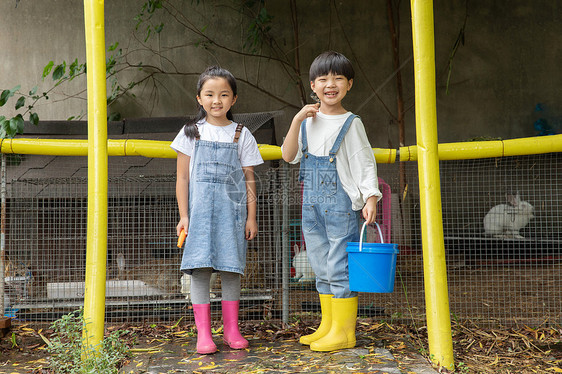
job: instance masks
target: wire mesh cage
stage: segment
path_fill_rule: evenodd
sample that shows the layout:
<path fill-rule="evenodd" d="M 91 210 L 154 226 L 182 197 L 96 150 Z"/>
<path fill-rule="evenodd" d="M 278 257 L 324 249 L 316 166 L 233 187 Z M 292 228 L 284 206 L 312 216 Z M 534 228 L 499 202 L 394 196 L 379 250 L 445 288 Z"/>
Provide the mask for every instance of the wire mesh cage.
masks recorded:
<path fill-rule="evenodd" d="M 561 323 L 562 284 L 560 236 L 560 154 L 549 154 L 476 160 L 442 161 L 440 165 L 444 240 L 447 264 L 450 308 L 455 318 L 493 325 Z M 6 230 L 5 289 L 5 313 L 23 321 L 48 322 L 83 305 L 85 258 L 87 243 L 87 193 L 86 162 L 84 158 L 27 156 L 9 167 Z M 106 312 L 107 322 L 176 320 L 182 317 L 190 318 L 189 281 L 179 270 L 182 250 L 176 247 L 177 204 L 175 197 L 175 161 L 137 157 L 116 157 L 110 159 L 108 210 Z M 313 275 L 306 259 L 306 248 L 301 229 L 301 187 L 297 180 L 298 166 L 272 162 L 257 169 L 259 235 L 248 243 L 247 264 L 242 281 L 241 318 L 246 320 L 306 318 L 317 318 L 320 308 Z M 359 317 L 413 322 L 425 320 L 424 277 L 417 164 L 413 163 L 378 165 L 379 183 L 384 196 L 378 204 L 377 219 L 384 233 L 385 241 L 399 244 L 396 281 L 393 294 L 360 293 Z M 499 210 L 507 228 L 501 232 L 486 230 L 485 219 L 494 209 Z M 218 314 L 221 291 L 220 275 L 211 284 L 213 312 Z M 514 196 L 532 206 L 532 215 L 526 223 L 517 219 L 524 212 L 516 209 Z M 367 240 L 377 240 L 372 227 Z"/>
<path fill-rule="evenodd" d="M 189 277 L 180 272 L 182 249 L 177 248 L 176 226 L 179 218 L 175 193 L 175 174 L 155 174 L 175 169 L 175 161 L 114 158 L 108 185 L 108 208 L 106 306 L 106 315 L 109 322 L 125 320 L 157 321 L 189 317 Z M 8 185 L 6 243 L 6 313 L 20 320 L 48 322 L 82 306 L 84 299 L 87 238 L 87 177 L 41 177 L 12 179 Z M 261 318 L 270 310 L 280 267 L 275 260 L 280 250 L 275 238 L 281 233 L 274 231 L 275 205 L 259 202 L 258 218 L 262 229 L 259 237 L 248 244 L 248 264 L 242 282 L 242 318 Z M 256 173 L 260 184 L 275 183 L 275 173 L 266 168 Z M 220 274 L 210 287 L 213 304 L 220 303 Z M 67 171 L 63 170 L 58 174 L 79 174 L 85 160 L 73 164 L 65 163 Z M 273 200 L 268 190 L 260 193 L 259 200 Z M 25 175 L 35 174 L 26 170 Z"/>

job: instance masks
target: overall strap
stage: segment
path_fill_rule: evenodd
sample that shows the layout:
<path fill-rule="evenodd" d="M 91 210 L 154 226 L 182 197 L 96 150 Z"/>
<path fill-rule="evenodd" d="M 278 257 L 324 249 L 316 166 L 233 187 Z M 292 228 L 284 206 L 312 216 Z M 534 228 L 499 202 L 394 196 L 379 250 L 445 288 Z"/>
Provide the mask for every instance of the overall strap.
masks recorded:
<path fill-rule="evenodd" d="M 235 134 L 233 142 L 237 144 L 240 137 L 241 132 L 244 126 L 242 124 L 238 124 L 236 128 Z"/>
<path fill-rule="evenodd" d="M 332 162 L 343 141 L 343 140 L 351 125 L 352 121 L 356 118 L 358 118 L 358 116 L 354 114 L 350 114 L 347 118 L 342 127 L 329 153 L 330 161 L 331 162 Z"/>
<path fill-rule="evenodd" d="M 306 151 L 307 152 L 308 147 L 306 131 L 306 119 L 302 121 L 301 126 L 301 135 L 302 151 L 303 155 Z"/>

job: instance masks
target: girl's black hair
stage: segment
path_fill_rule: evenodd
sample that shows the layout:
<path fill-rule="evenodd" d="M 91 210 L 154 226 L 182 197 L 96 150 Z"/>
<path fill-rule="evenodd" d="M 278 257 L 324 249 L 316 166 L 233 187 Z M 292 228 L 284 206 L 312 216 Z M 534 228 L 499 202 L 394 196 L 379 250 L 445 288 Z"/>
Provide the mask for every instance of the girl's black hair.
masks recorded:
<path fill-rule="evenodd" d="M 197 85 L 197 96 L 200 96 L 203 85 L 210 79 L 217 78 L 222 78 L 226 79 L 235 96 L 237 96 L 237 86 L 235 77 L 227 70 L 217 66 L 209 66 L 200 76 Z M 184 132 L 187 137 L 192 139 L 200 137 L 196 124 L 207 116 L 207 114 L 202 105 L 199 104 L 198 113 L 195 117 L 189 120 L 184 127 Z M 231 110 L 229 110 L 226 115 L 228 120 L 233 120 L 233 116 Z"/>
<path fill-rule="evenodd" d="M 333 51 L 328 51 L 321 54 L 315 58 L 310 67 L 309 76 L 310 81 L 314 81 L 317 77 L 330 74 L 331 73 L 337 75 L 344 75 L 349 80 L 353 79 L 355 74 L 352 64 L 343 54 Z"/>

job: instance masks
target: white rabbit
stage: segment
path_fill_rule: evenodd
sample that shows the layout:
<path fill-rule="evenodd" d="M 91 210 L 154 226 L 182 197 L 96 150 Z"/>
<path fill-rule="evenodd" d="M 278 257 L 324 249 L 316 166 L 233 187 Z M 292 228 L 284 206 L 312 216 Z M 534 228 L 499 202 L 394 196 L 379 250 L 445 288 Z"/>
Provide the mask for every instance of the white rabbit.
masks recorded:
<path fill-rule="evenodd" d="M 191 284 L 191 275 L 185 274 L 183 274 L 180 281 L 181 281 L 181 293 L 186 295 L 186 300 L 190 300 Z M 211 276 L 210 284 L 210 297 L 211 299 L 216 298 L 216 295 L 213 293 L 211 291 L 214 287 L 216 284 L 217 277 L 217 273 L 213 272 Z"/>
<path fill-rule="evenodd" d="M 483 222 L 486 234 L 499 238 L 513 238 L 524 239 L 518 231 L 526 226 L 534 216 L 534 209 L 532 205 L 525 201 L 521 201 L 518 192 L 517 195 L 507 194 L 508 204 L 500 204 L 493 207 L 486 215 Z"/>
<path fill-rule="evenodd" d="M 295 256 L 293 257 L 292 264 L 295 269 L 295 279 L 298 279 L 298 282 L 304 283 L 305 282 L 311 282 L 315 281 L 315 275 L 311 267 L 305 250 L 300 250 L 296 243 L 294 247 Z"/>

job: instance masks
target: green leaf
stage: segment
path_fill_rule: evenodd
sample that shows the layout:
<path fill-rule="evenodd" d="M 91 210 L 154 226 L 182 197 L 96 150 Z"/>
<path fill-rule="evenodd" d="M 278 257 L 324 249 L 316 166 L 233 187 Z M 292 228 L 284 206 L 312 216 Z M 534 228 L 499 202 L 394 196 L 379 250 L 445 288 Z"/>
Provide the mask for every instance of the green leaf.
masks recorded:
<path fill-rule="evenodd" d="M 1 106 L 5 105 L 7 101 L 10 97 L 14 96 L 15 92 L 20 89 L 21 86 L 19 85 L 10 90 L 4 90 L 0 95 L 0 106 Z"/>
<path fill-rule="evenodd" d="M 107 120 L 110 121 L 117 121 L 121 120 L 121 113 L 119 112 L 111 112 L 108 116 Z"/>
<path fill-rule="evenodd" d="M 23 134 L 24 130 L 24 120 L 22 115 L 20 114 L 19 114 L 15 117 L 14 117 L 16 124 L 16 132 L 20 134 Z"/>
<path fill-rule="evenodd" d="M 69 76 L 72 77 L 75 75 L 76 69 L 78 65 L 78 61 L 77 58 L 76 58 L 69 67 Z"/>
<path fill-rule="evenodd" d="M 53 80 L 58 80 L 63 77 L 66 69 L 66 64 L 64 61 L 63 63 L 56 66 L 53 72 L 52 76 Z"/>
<path fill-rule="evenodd" d="M 155 27 L 155 31 L 156 33 L 160 33 L 162 30 L 164 26 L 164 23 L 161 23 L 161 24 Z"/>
<path fill-rule="evenodd" d="M 15 118 L 17 117 L 12 117 L 9 122 L 8 135 L 10 137 L 12 137 L 16 135 L 18 130 L 18 120 Z"/>
<path fill-rule="evenodd" d="M 9 120 L 9 127 L 7 130 L 7 134 L 10 138 L 14 136 L 18 133 L 23 134 L 24 126 L 24 122 L 23 118 L 21 114 L 18 114 L 18 115 L 14 117 Z"/>
<path fill-rule="evenodd" d="M 5 104 L 9 97 L 10 93 L 10 91 L 8 90 L 3 90 L 1 94 L 0 95 L 0 106 L 6 105 Z"/>
<path fill-rule="evenodd" d="M 21 96 L 17 101 L 15 107 L 16 111 L 25 105 L 25 100 L 26 100 L 24 96 Z"/>
<path fill-rule="evenodd" d="M 33 89 L 29 91 L 29 95 L 32 96 L 36 94 L 38 87 L 36 86 L 32 88 Z"/>
<path fill-rule="evenodd" d="M 31 112 L 33 113 L 30 113 L 29 121 L 35 125 L 38 125 L 39 121 L 39 117 L 38 117 L 37 113 Z"/>
<path fill-rule="evenodd" d="M 147 9 L 148 13 L 154 13 L 156 9 L 158 9 L 162 8 L 162 1 L 160 0 L 149 0 L 148 3 L 148 7 Z"/>
<path fill-rule="evenodd" d="M 43 79 L 49 75 L 54 65 L 54 62 L 52 61 L 50 61 L 44 68 L 42 76 Z"/>
<path fill-rule="evenodd" d="M 108 47 L 110 48 L 107 50 L 111 51 L 114 51 L 117 47 L 119 44 L 120 43 L 116 42 L 112 45 Z"/>
<path fill-rule="evenodd" d="M 7 138 L 7 132 L 6 130 L 8 126 L 9 121 L 5 120 L 0 120 L 0 138 L 5 139 L 3 138 Z"/>

